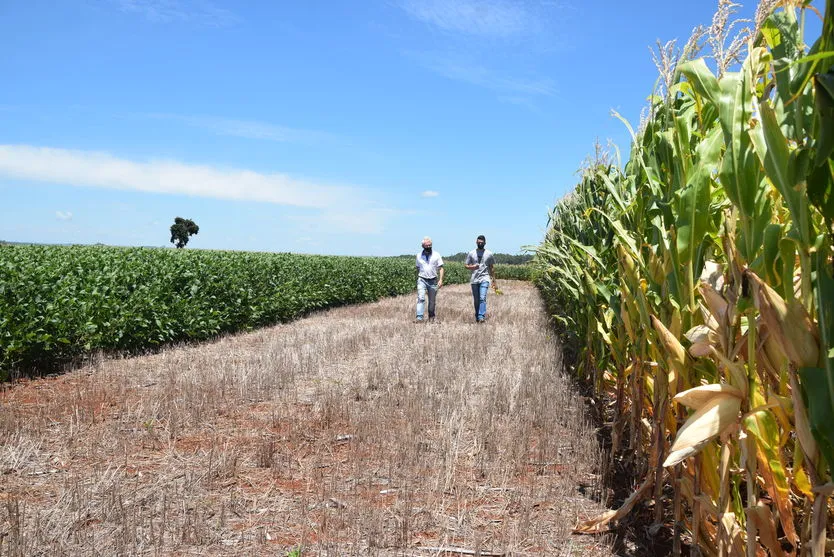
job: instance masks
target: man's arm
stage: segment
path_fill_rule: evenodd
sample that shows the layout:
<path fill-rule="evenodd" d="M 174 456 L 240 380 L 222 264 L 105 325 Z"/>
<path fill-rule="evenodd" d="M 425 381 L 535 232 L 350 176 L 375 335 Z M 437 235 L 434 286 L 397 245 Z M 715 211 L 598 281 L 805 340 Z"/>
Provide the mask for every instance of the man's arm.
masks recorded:
<path fill-rule="evenodd" d="M 443 283 L 444 273 L 445 275 L 445 270 L 444 266 L 440 266 L 439 269 L 439 273 L 438 288 L 442 287 Z"/>
<path fill-rule="evenodd" d="M 467 256 L 464 265 L 467 270 L 473 271 L 478 269 L 479 265 L 476 263 L 472 263 L 472 259 L 471 254 L 467 254 Z"/>

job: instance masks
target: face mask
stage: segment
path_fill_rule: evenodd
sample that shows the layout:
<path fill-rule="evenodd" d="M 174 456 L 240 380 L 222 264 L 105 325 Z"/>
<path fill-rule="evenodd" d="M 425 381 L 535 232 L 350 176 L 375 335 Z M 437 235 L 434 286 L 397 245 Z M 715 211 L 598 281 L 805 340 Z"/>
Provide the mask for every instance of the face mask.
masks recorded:
<path fill-rule="evenodd" d="M 431 254 L 432 252 L 432 248 L 430 247 L 426 248 L 423 248 L 423 252 L 427 254 Z"/>

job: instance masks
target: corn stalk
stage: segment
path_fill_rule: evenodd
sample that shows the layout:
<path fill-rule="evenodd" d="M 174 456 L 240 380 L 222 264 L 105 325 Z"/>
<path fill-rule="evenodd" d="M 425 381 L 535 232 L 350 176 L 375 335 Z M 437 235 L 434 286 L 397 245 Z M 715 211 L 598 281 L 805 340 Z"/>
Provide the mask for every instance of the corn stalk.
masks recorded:
<path fill-rule="evenodd" d="M 621 450 L 628 436 L 640 487 L 622 508 L 578 526 L 577 532 L 600 531 L 648 497 L 654 497 L 657 524 L 674 520 L 676 531 L 686 528 L 703 554 L 733 555 L 784 554 L 824 555 L 834 449 L 834 88 L 834 0 L 826 0 L 822 34 L 810 47 L 804 43 L 806 17 L 821 13 L 808 2 L 763 3 L 755 32 L 745 37 L 744 55 L 736 68 L 720 62 L 716 71 L 689 50 L 662 71 L 665 88 L 652 97 L 647 117 L 632 137 L 631 156 L 622 168 L 599 161 L 586 166 L 576 190 L 557 205 L 550 214 L 547 233 L 534 258 L 535 279 L 578 359 L 577 372 L 614 400 L 614 452 Z M 673 498 L 663 500 L 665 478 L 672 478 Z"/>

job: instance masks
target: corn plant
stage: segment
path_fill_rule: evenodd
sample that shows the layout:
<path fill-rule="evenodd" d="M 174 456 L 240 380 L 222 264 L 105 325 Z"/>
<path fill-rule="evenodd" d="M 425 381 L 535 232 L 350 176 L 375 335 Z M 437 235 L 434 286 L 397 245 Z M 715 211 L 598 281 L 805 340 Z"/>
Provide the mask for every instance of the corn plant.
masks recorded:
<path fill-rule="evenodd" d="M 677 554 L 684 529 L 703 553 L 723 555 L 824 555 L 834 460 L 834 266 L 832 244 L 834 212 L 834 22 L 831 0 L 827 0 L 823 14 L 809 2 L 761 3 L 753 30 L 723 49 L 726 27 L 711 29 L 714 69 L 689 46 L 673 61 L 662 50 L 661 88 L 651 99 L 647 118 L 633 135 L 630 158 L 624 166 L 589 164 L 575 190 L 550 213 L 547 233 L 534 258 L 535 279 L 569 342 L 578 350 L 577 370 L 612 400 L 612 451 L 632 450 L 639 488 L 619 508 L 578 526 L 578 532 L 598 532 L 625 515 L 644 498 L 655 498 L 655 522 L 665 522 L 664 508 L 671 512 Z M 822 34 L 809 48 L 805 43 L 805 20 L 818 14 L 823 20 Z M 722 0 L 715 22 L 725 22 L 734 5 Z M 672 486 L 672 501 L 664 501 L 663 485 Z M 744 54 L 735 67 L 729 62 L 738 53 Z"/>

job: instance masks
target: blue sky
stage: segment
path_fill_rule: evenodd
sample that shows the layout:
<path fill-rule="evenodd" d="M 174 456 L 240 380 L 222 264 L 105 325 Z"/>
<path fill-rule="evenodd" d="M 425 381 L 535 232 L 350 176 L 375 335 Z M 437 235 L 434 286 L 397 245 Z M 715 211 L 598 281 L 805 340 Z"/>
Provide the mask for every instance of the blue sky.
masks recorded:
<path fill-rule="evenodd" d="M 201 227 L 190 248 L 368 255 L 415 253 L 423 236 L 430 235 L 443 255 L 471 249 L 478 234 L 485 234 L 492 251 L 514 253 L 542 238 L 549 208 L 575 185 L 577 169 L 598 140 L 613 140 L 628 157 L 627 131 L 609 112 L 614 108 L 635 124 L 657 77 L 649 49 L 658 40 L 687 39 L 694 25 L 710 23 L 716 2 L 529 0 L 361 0 L 339 1 L 80 0 L 76 1 L 3 0 L 0 7 L 0 239 L 10 241 L 170 246 L 168 228 L 176 215 L 193 219 Z"/>

